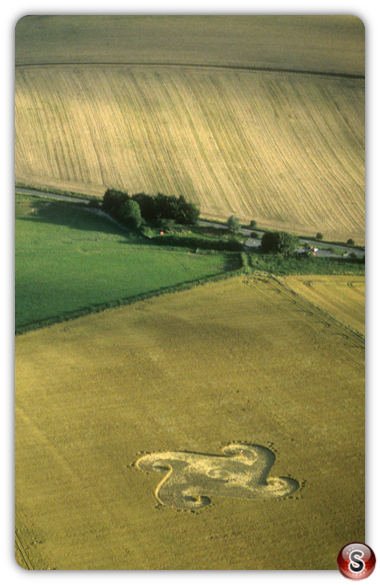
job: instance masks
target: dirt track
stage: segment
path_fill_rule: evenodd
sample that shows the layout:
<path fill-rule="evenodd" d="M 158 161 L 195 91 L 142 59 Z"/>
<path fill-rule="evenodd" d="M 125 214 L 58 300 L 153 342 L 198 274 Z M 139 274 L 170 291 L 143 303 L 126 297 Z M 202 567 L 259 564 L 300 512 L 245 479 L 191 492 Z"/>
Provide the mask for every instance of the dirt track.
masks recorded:
<path fill-rule="evenodd" d="M 55 67 L 60 67 L 76 65 L 89 66 L 100 65 L 109 67 L 122 65 L 129 66 L 159 67 L 188 68 L 216 70 L 229 70 L 276 73 L 286 73 L 305 76 L 314 76 L 331 78 L 356 79 L 364 80 L 366 76 L 359 74 L 354 74 L 324 71 L 302 70 L 281 68 L 259 67 L 239 65 L 213 65 L 190 63 L 179 63 L 169 62 L 165 63 L 159 62 L 123 62 L 119 61 L 111 62 L 81 61 L 75 62 L 23 63 L 16 63 L 16 67 Z"/>

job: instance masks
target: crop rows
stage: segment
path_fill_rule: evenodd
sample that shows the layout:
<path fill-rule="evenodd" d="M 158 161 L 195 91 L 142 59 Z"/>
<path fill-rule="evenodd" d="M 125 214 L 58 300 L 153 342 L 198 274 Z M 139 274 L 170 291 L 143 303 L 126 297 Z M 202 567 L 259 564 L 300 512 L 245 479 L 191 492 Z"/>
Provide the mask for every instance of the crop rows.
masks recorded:
<path fill-rule="evenodd" d="M 255 275 L 235 278 L 72 321 L 18 336 L 15 343 L 16 383 L 16 525 L 20 539 L 35 568 L 50 566 L 59 570 L 334 570 L 339 543 L 364 537 L 365 390 L 364 343 L 331 318 L 272 279 Z M 216 493 L 220 486 L 231 489 L 221 476 L 210 474 L 203 497 L 211 499 L 211 505 L 195 511 L 179 510 L 166 501 L 158 508 L 155 495 L 165 473 L 142 473 L 134 463 L 147 453 L 200 453 L 218 462 L 221 448 L 235 442 L 263 446 L 276 453 L 276 462 L 268 477 L 293 478 L 301 487 L 289 499 L 272 501 L 242 499 Z M 318 555 L 307 554 L 322 542 Z M 165 462 L 156 469 L 164 472 Z"/>
<path fill-rule="evenodd" d="M 16 176 L 19 180 L 79 189 L 97 189 L 100 195 L 108 185 L 133 192 L 182 194 L 199 205 L 203 215 L 225 219 L 234 212 L 241 220 L 257 219 L 262 226 L 289 229 L 302 233 L 322 231 L 326 237 L 338 239 L 353 237 L 358 243 L 364 240 L 364 81 L 297 74 L 189 68 L 128 66 L 72 66 L 16 68 Z"/>
<path fill-rule="evenodd" d="M 333 278 L 322 276 L 285 276 L 284 280 L 287 286 L 298 295 L 305 299 L 310 303 L 328 313 L 335 319 L 359 335 L 364 339 L 365 333 L 365 277 L 346 276 L 340 275 Z"/>

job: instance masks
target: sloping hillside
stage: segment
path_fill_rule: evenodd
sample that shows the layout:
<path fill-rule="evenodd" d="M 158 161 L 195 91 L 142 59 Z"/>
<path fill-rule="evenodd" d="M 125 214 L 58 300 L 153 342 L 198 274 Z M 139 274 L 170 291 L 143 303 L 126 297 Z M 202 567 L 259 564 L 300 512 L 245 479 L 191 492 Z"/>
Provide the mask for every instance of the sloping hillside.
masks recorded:
<path fill-rule="evenodd" d="M 363 68 L 364 45 L 362 25 L 355 17 L 327 18 L 298 17 L 290 21 L 285 17 L 260 20 L 240 17 L 195 17 L 179 20 L 174 17 L 110 20 L 47 17 L 21 20 L 16 29 L 16 180 L 47 186 L 54 186 L 102 194 L 106 187 L 113 186 L 136 192 L 183 194 L 201 206 L 202 215 L 224 219 L 233 213 L 243 220 L 257 219 L 261 226 L 289 229 L 302 233 L 324 232 L 325 238 L 364 240 L 364 146 L 364 116 L 365 110 Z M 137 57 L 142 31 L 152 31 L 153 21 L 157 26 L 156 34 L 146 36 L 146 50 Z M 249 62 L 252 67 L 282 68 L 288 71 L 264 71 L 245 69 Z M 289 69 L 322 70 L 332 75 L 293 72 Z M 222 32 L 230 51 L 227 59 L 221 40 Z M 273 43 L 264 42 L 264 31 L 272 33 Z M 284 34 L 293 32 L 293 41 L 286 46 Z M 121 65 L 122 58 L 127 62 L 146 61 L 140 65 Z M 243 50 L 239 59 L 238 38 L 240 33 Z M 314 38 L 317 42 L 302 50 L 302 41 L 312 43 Z M 183 37 L 182 50 L 177 51 L 181 32 Z M 202 25 L 195 37 L 194 25 Z M 317 54 L 321 57 L 317 68 L 315 61 Z M 301 58 L 295 62 L 296 48 Z M 41 39 L 47 40 L 44 52 Z"/>
<path fill-rule="evenodd" d="M 27 16 L 19 20 L 16 27 L 16 64 L 67 63 L 168 63 L 240 66 L 364 75 L 364 25 L 356 16 L 284 15 L 108 15 L 61 15 L 57 16 Z"/>

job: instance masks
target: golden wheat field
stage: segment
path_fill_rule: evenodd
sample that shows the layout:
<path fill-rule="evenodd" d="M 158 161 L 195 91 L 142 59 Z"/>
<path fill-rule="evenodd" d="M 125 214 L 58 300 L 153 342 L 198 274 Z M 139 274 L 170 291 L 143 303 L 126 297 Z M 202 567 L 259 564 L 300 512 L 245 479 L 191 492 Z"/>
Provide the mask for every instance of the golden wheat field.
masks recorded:
<path fill-rule="evenodd" d="M 347 543 L 365 541 L 365 280 L 359 276 L 275 276 L 253 273 L 180 291 L 18 335 L 15 342 L 15 499 L 16 561 L 29 570 L 146 570 L 205 569 L 254 570 L 335 570 L 338 551 Z M 202 217 L 226 220 L 233 213 L 243 222 L 257 221 L 258 227 L 290 230 L 306 236 L 322 232 L 324 239 L 365 243 L 365 109 L 364 24 L 354 16 L 26 16 L 17 23 L 15 50 L 15 175 L 18 182 L 102 196 L 108 186 L 136 193 L 182 195 L 200 206 Z"/>
<path fill-rule="evenodd" d="M 242 221 L 257 220 L 261 226 L 295 231 L 303 235 L 323 231 L 325 238 L 345 240 L 350 237 L 363 245 L 365 224 L 364 155 L 365 148 L 364 28 L 357 18 L 260 19 L 239 17 L 145 20 L 53 19 L 22 19 L 16 27 L 16 179 L 23 182 L 63 188 L 102 195 L 108 186 L 135 192 L 182 194 L 199 205 L 203 216 L 224 219 L 235 213 Z M 145 30 L 151 32 L 145 51 L 139 53 Z M 285 50 L 284 38 L 293 33 L 294 46 Z M 278 71 L 253 71 L 249 67 L 267 67 Z"/>
<path fill-rule="evenodd" d="M 337 552 L 348 542 L 364 542 L 364 341 L 278 280 L 264 276 L 241 277 L 158 298 L 22 335 L 16 338 L 16 512 L 17 558 L 22 565 L 37 569 L 336 569 Z"/>
<path fill-rule="evenodd" d="M 320 309 L 328 313 L 338 321 L 364 338 L 365 334 L 365 277 L 360 277 L 334 276 L 334 278 L 319 275 L 297 276 L 288 276 L 282 277 L 282 281 L 292 290 L 297 294 L 305 298 L 314 305 Z"/>

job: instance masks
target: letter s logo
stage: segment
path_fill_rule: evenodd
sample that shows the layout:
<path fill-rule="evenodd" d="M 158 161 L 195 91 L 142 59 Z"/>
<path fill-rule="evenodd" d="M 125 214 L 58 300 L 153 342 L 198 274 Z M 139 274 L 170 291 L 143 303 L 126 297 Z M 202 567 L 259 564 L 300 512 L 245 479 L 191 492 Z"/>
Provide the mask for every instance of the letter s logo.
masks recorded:
<path fill-rule="evenodd" d="M 355 573 L 359 573 L 363 571 L 365 567 L 365 563 L 361 559 L 364 555 L 365 554 L 361 551 L 359 550 L 355 550 L 350 553 L 349 558 L 351 562 L 349 564 L 349 568 L 351 572 Z"/>
<path fill-rule="evenodd" d="M 365 579 L 371 575 L 375 568 L 376 562 L 376 558 L 372 549 L 366 544 L 358 542 L 351 542 L 343 547 L 339 553 L 337 559 L 338 568 L 341 574 L 345 577 L 352 580 L 360 580 Z"/>

